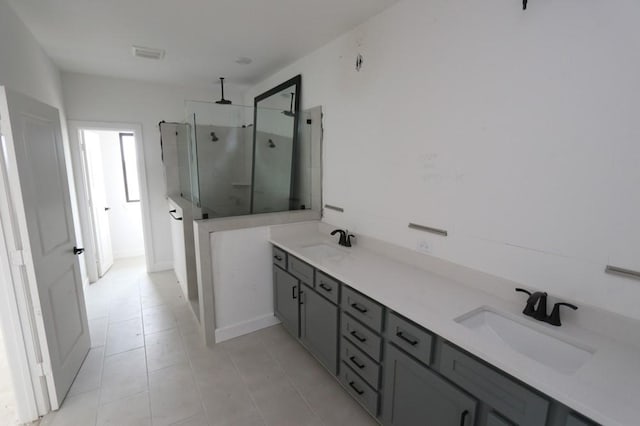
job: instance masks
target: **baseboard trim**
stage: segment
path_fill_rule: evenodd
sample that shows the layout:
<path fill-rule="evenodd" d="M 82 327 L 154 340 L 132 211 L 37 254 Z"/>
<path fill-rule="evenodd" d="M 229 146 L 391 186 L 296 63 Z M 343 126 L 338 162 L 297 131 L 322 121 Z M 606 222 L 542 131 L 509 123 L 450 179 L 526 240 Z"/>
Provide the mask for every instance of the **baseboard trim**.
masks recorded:
<path fill-rule="evenodd" d="M 263 316 L 222 328 L 215 329 L 215 341 L 218 343 L 260 330 L 280 323 L 280 322 L 272 313 L 267 315 Z"/>
<path fill-rule="evenodd" d="M 132 257 L 140 257 L 145 255 L 145 254 L 144 250 L 140 251 L 141 250 L 135 250 L 137 251 L 121 252 L 114 252 L 113 256 L 114 260 L 131 258 Z"/>
<path fill-rule="evenodd" d="M 169 261 L 167 262 L 159 262 L 155 263 L 148 268 L 148 272 L 160 272 L 174 269 L 173 262 Z"/>

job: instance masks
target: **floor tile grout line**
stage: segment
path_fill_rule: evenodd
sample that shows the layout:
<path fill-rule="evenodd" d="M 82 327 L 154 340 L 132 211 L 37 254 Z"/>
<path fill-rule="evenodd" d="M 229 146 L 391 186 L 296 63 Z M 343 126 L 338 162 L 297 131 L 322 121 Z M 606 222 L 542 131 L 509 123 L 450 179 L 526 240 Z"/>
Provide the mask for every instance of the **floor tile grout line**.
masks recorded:
<path fill-rule="evenodd" d="M 248 385 L 244 379 L 236 362 L 231 353 L 223 347 L 222 349 L 227 353 L 236 372 L 239 376 L 256 410 L 262 421 L 264 426 L 270 426 L 257 403 Z M 264 347 L 266 348 L 268 352 L 268 348 Z"/>
<path fill-rule="evenodd" d="M 146 336 L 144 330 L 144 320 L 142 317 L 142 299 L 140 298 L 141 321 L 142 325 L 142 331 L 143 345 L 145 356 L 146 383 L 147 387 L 147 396 L 149 419 L 150 423 L 153 424 L 152 399 L 150 381 L 148 363 L 148 357 Z M 140 292 L 140 285 L 141 279 L 139 278 L 136 283 L 138 288 L 138 292 Z"/>
<path fill-rule="evenodd" d="M 196 377 L 195 372 L 193 366 L 193 362 L 186 350 L 184 337 L 179 330 L 179 336 L 182 344 L 182 348 L 188 363 L 191 375 L 194 385 L 196 391 L 200 400 L 200 407 L 207 423 L 212 424 L 207 414 L 203 399 L 202 394 L 200 387 L 196 381 Z"/>
<path fill-rule="evenodd" d="M 269 347 L 265 347 L 269 356 L 271 356 L 284 372 L 285 375 L 288 381 L 304 402 L 309 410 L 318 418 L 323 425 L 326 424 L 324 420 L 313 408 L 305 396 L 300 390 L 291 377 L 280 361 L 273 354 Z"/>

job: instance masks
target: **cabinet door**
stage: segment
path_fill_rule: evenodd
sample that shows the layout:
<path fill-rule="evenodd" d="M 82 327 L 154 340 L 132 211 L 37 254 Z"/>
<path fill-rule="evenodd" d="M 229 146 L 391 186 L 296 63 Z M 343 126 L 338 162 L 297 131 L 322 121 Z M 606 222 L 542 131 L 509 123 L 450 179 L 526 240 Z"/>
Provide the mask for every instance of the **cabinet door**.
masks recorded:
<path fill-rule="evenodd" d="M 293 335 L 297 338 L 299 335 L 299 283 L 297 279 L 275 265 L 273 268 L 274 294 L 274 306 L 275 314 L 282 322 L 285 328 Z"/>
<path fill-rule="evenodd" d="M 411 426 L 420 424 L 426 426 L 442 426 L 446 425 L 459 426 L 471 426 L 475 424 L 476 407 L 477 403 L 474 399 L 431 371 L 430 369 L 411 358 L 390 344 L 387 347 L 384 369 L 384 387 L 383 424 L 387 426 Z"/>
<path fill-rule="evenodd" d="M 318 294 L 309 287 L 305 285 L 301 285 L 300 319 L 301 323 L 300 327 L 300 337 L 302 342 L 315 356 L 319 360 L 324 364 L 326 368 L 334 374 L 337 374 L 337 361 L 338 353 L 337 349 L 338 335 L 338 307 Z"/>

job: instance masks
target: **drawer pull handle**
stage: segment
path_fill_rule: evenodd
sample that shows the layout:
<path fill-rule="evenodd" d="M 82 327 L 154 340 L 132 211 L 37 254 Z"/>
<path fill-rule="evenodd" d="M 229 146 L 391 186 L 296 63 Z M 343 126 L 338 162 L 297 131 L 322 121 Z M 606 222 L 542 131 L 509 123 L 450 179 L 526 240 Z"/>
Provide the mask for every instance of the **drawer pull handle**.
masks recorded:
<path fill-rule="evenodd" d="M 351 381 L 350 383 L 349 381 L 349 386 L 359 395 L 365 394 L 364 393 L 364 391 L 359 389 L 355 386 L 355 382 Z"/>
<path fill-rule="evenodd" d="M 357 303 L 352 303 L 351 306 L 353 308 L 359 312 L 364 314 L 365 313 L 369 310 L 365 307 Z"/>
<path fill-rule="evenodd" d="M 460 426 L 465 426 L 466 419 L 469 414 L 469 412 L 468 410 L 464 410 L 461 415 L 460 422 Z"/>
<path fill-rule="evenodd" d="M 365 367 L 365 365 L 359 362 L 355 356 L 351 356 L 349 359 L 354 365 L 360 369 L 364 369 Z"/>
<path fill-rule="evenodd" d="M 419 342 L 419 341 L 412 338 L 406 336 L 403 331 L 398 331 L 396 334 L 397 337 L 403 340 L 413 346 L 416 346 Z"/>
<path fill-rule="evenodd" d="M 325 282 L 321 282 L 319 285 L 319 287 L 328 292 L 331 292 L 332 290 L 332 288 L 324 283 Z"/>
<path fill-rule="evenodd" d="M 282 257 L 278 255 L 274 255 L 274 259 L 276 259 L 278 261 L 282 261 L 283 259 Z"/>
<path fill-rule="evenodd" d="M 361 336 L 358 332 L 354 330 L 349 333 L 355 338 L 362 343 L 363 343 L 367 340 L 366 337 Z"/>
<path fill-rule="evenodd" d="M 298 286 L 293 286 L 292 289 L 292 299 L 296 299 L 297 297 L 296 291 L 297 287 Z"/>

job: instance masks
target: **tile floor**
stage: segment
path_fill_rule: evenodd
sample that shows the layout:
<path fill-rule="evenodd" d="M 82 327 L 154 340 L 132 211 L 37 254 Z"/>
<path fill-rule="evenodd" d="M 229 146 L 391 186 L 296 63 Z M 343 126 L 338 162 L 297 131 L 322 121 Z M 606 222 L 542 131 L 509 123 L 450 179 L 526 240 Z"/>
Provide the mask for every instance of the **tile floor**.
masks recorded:
<path fill-rule="evenodd" d="M 197 323 L 178 286 L 173 272 L 146 274 L 142 258 L 118 262 L 104 278 L 89 287 L 86 296 L 92 343 L 92 348 L 60 410 L 45 417 L 41 423 L 45 426 L 135 425 L 234 426 L 373 425 L 377 424 L 307 352 L 278 325 L 207 348 L 197 332 Z"/>

